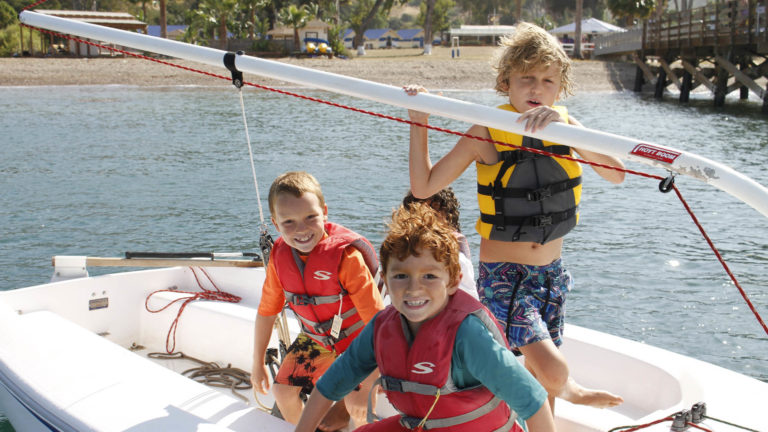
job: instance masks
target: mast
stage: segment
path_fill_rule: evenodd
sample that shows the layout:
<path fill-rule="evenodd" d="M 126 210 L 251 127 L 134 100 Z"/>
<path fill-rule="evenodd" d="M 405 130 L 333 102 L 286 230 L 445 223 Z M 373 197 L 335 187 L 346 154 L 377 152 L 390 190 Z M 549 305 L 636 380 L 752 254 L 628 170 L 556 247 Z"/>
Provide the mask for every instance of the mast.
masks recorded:
<path fill-rule="evenodd" d="M 712 185 L 741 200 L 768 218 L 768 189 L 729 167 L 689 152 L 586 128 L 580 128 L 560 123 L 553 123 L 534 133 L 524 131 L 524 125 L 516 122 L 520 114 L 427 93 L 409 97 L 401 88 L 360 79 L 244 55 L 235 55 L 235 69 L 243 72 L 400 107 L 429 113 L 452 119 L 534 137 L 657 167 L 679 174 L 692 177 Z M 225 51 L 189 44 L 28 11 L 22 11 L 19 17 L 23 24 L 110 43 L 227 69 L 224 62 Z"/>

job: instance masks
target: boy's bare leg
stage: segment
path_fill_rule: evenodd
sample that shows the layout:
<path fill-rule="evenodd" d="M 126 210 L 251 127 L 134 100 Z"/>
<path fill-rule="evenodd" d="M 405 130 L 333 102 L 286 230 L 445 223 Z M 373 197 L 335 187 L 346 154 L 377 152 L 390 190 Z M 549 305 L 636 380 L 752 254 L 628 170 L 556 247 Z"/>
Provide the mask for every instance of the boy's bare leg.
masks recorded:
<path fill-rule="evenodd" d="M 281 414 L 286 421 L 295 425 L 299 422 L 303 408 L 303 404 L 299 396 L 302 387 L 284 385 L 286 384 L 273 383 L 273 393 L 276 402 Z"/>
<path fill-rule="evenodd" d="M 519 348 L 525 357 L 525 365 L 546 389 L 549 395 L 550 406 L 554 412 L 554 398 L 559 397 L 572 403 L 604 408 L 619 405 L 624 401 L 621 397 L 605 391 L 584 388 L 570 377 L 567 363 L 563 355 L 550 339 L 546 339 Z"/>
<path fill-rule="evenodd" d="M 342 399 L 334 404 L 325 416 L 318 427 L 319 430 L 327 432 L 333 432 L 345 428 L 349 423 L 350 419 L 344 399 Z"/>

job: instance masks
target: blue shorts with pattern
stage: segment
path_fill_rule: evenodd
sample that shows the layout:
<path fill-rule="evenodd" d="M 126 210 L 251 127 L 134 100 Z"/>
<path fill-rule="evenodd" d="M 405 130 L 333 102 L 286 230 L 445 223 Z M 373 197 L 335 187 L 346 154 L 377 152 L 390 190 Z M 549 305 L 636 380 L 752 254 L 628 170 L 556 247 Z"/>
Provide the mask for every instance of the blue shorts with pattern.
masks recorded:
<path fill-rule="evenodd" d="M 502 262 L 494 263 L 480 262 L 477 286 L 481 302 L 488 307 L 503 327 L 512 350 L 517 355 L 521 355 L 517 348 L 549 338 L 558 346 L 562 344 L 565 310 L 565 295 L 573 286 L 573 281 L 569 272 L 563 267 L 561 258 L 545 266 L 534 266 Z"/>

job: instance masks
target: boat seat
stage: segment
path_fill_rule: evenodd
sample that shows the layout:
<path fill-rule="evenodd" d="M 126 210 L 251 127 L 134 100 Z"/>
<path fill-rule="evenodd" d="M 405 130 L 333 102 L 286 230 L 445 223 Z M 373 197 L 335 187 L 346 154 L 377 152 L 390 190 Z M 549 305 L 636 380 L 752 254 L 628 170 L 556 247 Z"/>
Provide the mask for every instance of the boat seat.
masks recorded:
<path fill-rule="evenodd" d="M 152 431 L 167 430 L 233 430 L 229 427 L 236 423 L 239 430 L 290 431 L 290 425 L 245 404 L 238 399 L 196 382 L 152 362 L 52 312 L 43 310 L 2 318 L 13 321 L 14 331 L 4 337 L 3 356 L 5 364 L 0 366 L 0 372 L 12 371 L 13 395 L 35 413 L 54 425 L 56 430 Z"/>
<path fill-rule="evenodd" d="M 196 300 L 187 304 L 178 320 L 175 338 L 175 351 L 206 361 L 212 361 L 222 364 L 229 364 L 247 371 L 251 371 L 255 319 L 257 312 L 254 307 L 229 302 L 205 300 Z M 164 352 L 167 337 L 172 323 L 184 300 L 180 300 L 160 313 L 142 312 L 142 330 L 141 344 Z M 183 293 L 163 291 L 155 293 L 147 303 L 152 310 L 158 310 L 177 299 L 188 297 Z M 291 318 L 289 325 L 292 338 L 299 332 L 298 324 Z M 274 332 L 270 346 L 277 346 L 278 337 Z M 173 343 L 173 334 L 169 342 Z"/>

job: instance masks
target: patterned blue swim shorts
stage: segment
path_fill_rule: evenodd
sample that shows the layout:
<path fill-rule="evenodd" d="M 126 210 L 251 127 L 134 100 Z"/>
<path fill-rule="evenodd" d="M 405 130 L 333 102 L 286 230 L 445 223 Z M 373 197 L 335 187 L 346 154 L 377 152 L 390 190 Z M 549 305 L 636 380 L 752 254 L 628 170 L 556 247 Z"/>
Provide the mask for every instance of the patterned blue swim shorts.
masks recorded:
<path fill-rule="evenodd" d="M 562 261 L 559 259 L 544 267 L 501 262 L 497 263 L 479 262 L 478 293 L 481 301 L 493 313 L 504 329 L 509 343 L 514 353 L 520 355 L 518 348 L 542 340 L 551 339 L 557 347 L 562 344 L 565 310 L 565 295 L 574 285 L 569 272 L 562 266 Z"/>

